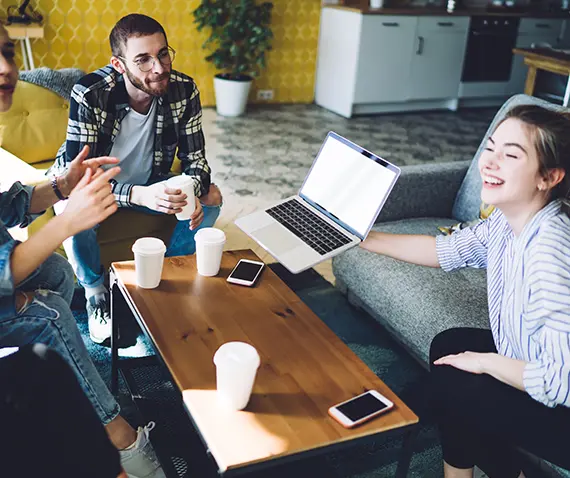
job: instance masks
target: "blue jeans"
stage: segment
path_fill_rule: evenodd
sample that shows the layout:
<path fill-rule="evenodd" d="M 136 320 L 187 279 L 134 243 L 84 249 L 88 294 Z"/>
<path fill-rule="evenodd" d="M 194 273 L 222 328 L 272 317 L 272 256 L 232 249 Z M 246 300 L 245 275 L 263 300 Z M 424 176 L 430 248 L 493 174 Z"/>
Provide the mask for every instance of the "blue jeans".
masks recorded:
<path fill-rule="evenodd" d="M 29 344 L 40 343 L 57 352 L 69 365 L 74 372 L 83 391 L 93 406 L 101 422 L 106 425 L 120 413 L 120 407 L 101 378 L 89 356 L 70 308 L 74 287 L 73 272 L 67 260 L 58 254 L 52 254 L 40 267 L 18 286 L 18 290 L 34 293 L 34 298 L 13 317 L 0 318 L 0 347 L 21 347 Z"/>
<path fill-rule="evenodd" d="M 105 276 L 100 257 L 100 250 L 97 240 L 96 227 L 84 231 L 64 241 L 64 248 L 80 284 L 85 287 L 96 287 L 104 283 Z M 197 231 L 205 227 L 212 227 L 220 214 L 221 206 L 203 206 L 204 217 L 202 222 L 196 230 L 189 230 L 189 220 L 183 221 L 178 221 L 170 240 L 166 253 L 166 257 L 195 254 L 195 244 L 194 237 Z M 135 206 L 133 209 L 150 214 L 164 214 L 141 206 Z"/>

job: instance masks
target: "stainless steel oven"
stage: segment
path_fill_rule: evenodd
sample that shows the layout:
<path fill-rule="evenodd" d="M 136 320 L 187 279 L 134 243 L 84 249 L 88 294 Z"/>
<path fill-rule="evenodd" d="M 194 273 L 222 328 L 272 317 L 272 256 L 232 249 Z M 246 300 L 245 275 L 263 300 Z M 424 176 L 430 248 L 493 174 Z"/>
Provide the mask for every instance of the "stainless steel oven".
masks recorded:
<path fill-rule="evenodd" d="M 513 56 L 512 50 L 515 46 L 519 22 L 518 18 L 498 16 L 471 17 L 469 34 L 462 76 L 462 83 L 479 82 L 505 82 L 509 81 Z"/>

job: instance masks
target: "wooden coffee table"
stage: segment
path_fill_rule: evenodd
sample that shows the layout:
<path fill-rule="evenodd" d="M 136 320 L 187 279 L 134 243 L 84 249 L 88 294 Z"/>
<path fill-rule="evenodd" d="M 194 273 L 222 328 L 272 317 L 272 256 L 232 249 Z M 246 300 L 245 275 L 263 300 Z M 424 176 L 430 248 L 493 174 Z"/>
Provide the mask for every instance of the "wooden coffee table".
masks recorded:
<path fill-rule="evenodd" d="M 136 287 L 134 261 L 113 263 L 111 267 L 112 318 L 116 316 L 126 303 L 169 371 L 195 427 L 216 463 L 220 474 L 243 472 L 338 448 L 351 446 L 387 433 L 404 433 L 404 444 L 397 472 L 399 478 L 407 475 L 418 418 L 300 299 L 270 268 L 266 267 L 255 286 L 251 288 L 226 283 L 227 275 L 241 258 L 259 260 L 251 250 L 225 252 L 218 277 L 202 277 L 197 274 L 195 256 L 182 256 L 165 259 L 161 282 L 157 289 L 147 290 Z M 242 341 L 252 344 L 259 351 L 261 362 L 250 402 L 244 412 L 229 411 L 219 406 L 216 399 L 216 379 L 213 355 L 220 345 L 229 341 Z M 378 390 L 396 404 L 393 410 L 354 429 L 346 429 L 330 418 L 327 412 L 331 406 L 370 389 Z M 113 386 L 117 384 L 117 320 L 113 320 Z"/>

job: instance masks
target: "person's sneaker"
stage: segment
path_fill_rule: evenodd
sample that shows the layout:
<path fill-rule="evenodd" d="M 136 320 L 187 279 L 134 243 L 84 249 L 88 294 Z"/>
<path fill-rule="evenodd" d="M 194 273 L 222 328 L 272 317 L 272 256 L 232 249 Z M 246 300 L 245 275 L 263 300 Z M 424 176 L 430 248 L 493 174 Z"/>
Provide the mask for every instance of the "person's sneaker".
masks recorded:
<path fill-rule="evenodd" d="M 88 318 L 88 326 L 91 340 L 96 343 L 100 344 L 111 338 L 112 330 L 109 306 L 109 298 L 106 293 L 103 298 L 99 296 L 97 300 L 95 296 L 90 297 L 87 302 L 86 307 Z"/>
<path fill-rule="evenodd" d="M 137 431 L 137 438 L 134 444 L 127 449 L 120 451 L 121 465 L 129 478 L 167 478 L 158 460 L 155 452 L 149 439 L 149 434 L 155 427 L 155 422 L 150 422 L 144 427 L 139 427 Z"/>

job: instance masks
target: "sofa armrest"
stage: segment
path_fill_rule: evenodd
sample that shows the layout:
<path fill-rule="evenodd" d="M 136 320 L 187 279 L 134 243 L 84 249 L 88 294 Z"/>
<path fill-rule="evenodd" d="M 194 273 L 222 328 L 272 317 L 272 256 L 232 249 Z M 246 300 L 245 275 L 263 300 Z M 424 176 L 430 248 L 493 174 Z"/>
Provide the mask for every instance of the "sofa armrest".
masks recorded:
<path fill-rule="evenodd" d="M 40 171 L 6 150 L 0 147 L 0 190 L 5 191 L 9 189 L 15 181 L 19 181 L 23 184 L 32 186 L 46 181 L 47 177 Z"/>
<path fill-rule="evenodd" d="M 464 161 L 406 166 L 401 168 L 401 174 L 376 221 L 377 223 L 417 217 L 452 217 L 452 210 L 455 199 L 464 177 L 472 161 Z"/>
<path fill-rule="evenodd" d="M 23 184 L 33 186 L 46 181 L 47 179 L 43 172 L 35 168 L 11 153 L 0 147 L 0 191 L 6 191 L 11 187 L 14 182 L 19 181 Z M 9 229 L 9 231 L 14 238 L 21 241 L 27 240 L 30 232 L 30 226 L 23 228 L 17 226 Z M 46 222 L 44 220 L 36 219 L 33 224 L 37 227 Z M 51 207 L 47 213 L 53 214 Z"/>

